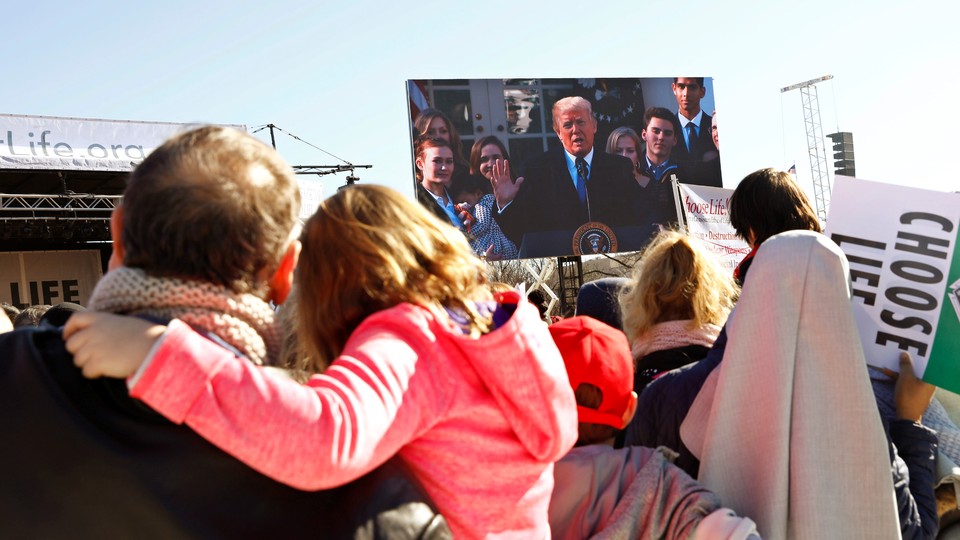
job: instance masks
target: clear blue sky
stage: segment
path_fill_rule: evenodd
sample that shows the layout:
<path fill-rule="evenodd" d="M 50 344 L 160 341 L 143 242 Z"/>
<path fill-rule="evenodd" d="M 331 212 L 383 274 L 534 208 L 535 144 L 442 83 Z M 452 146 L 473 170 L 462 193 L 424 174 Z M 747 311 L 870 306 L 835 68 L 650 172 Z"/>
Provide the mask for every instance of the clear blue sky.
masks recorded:
<path fill-rule="evenodd" d="M 818 86 L 824 132 L 853 131 L 859 178 L 944 190 L 960 190 L 953 164 L 959 145 L 953 132 L 960 46 L 952 4 L 942 1 L 909 4 L 904 2 L 844 3 L 816 0 L 805 2 L 600 2 L 588 11 L 577 2 L 365 2 L 311 3 L 276 0 L 272 2 L 68 2 L 57 0 L 45 2 L 9 2 L 4 6 L 0 113 L 179 122 L 240 123 L 252 128 L 269 122 L 353 163 L 375 166 L 358 172 L 362 182 L 387 184 L 411 195 L 412 191 L 405 81 L 411 78 L 585 77 L 661 77 L 687 74 L 713 76 L 720 121 L 725 186 L 732 188 L 743 175 L 766 165 L 785 169 L 795 161 L 801 183 L 811 182 L 799 91 L 781 95 L 779 88 L 831 73 L 836 79 Z M 336 164 L 336 159 L 281 134 L 277 137 L 280 151 L 293 165 Z M 345 180 L 343 174 L 324 177 L 328 196 Z"/>

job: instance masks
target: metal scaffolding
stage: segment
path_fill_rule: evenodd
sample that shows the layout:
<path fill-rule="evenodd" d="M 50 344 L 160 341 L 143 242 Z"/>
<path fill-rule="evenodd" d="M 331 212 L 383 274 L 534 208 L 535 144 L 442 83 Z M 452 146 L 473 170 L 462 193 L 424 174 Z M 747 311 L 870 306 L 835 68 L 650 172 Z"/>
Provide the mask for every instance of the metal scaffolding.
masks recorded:
<path fill-rule="evenodd" d="M 110 214 L 119 204 L 122 199 L 122 195 L 68 194 L 64 195 L 44 194 L 8 194 L 0 193 L 0 217 L 7 220 L 16 219 L 24 220 L 29 219 L 56 219 L 65 221 L 87 220 L 100 218 L 109 220 Z"/>
<path fill-rule="evenodd" d="M 109 223 L 112 210 L 118 206 L 123 198 L 119 195 L 67 194 L 63 195 L 45 194 L 8 194 L 0 193 L 0 239 L 25 241 L 43 239 L 50 240 L 54 239 L 78 241 L 106 241 L 110 239 Z"/>
<path fill-rule="evenodd" d="M 806 131 L 808 150 L 814 193 L 815 203 L 817 214 L 821 221 L 826 221 L 827 214 L 830 202 L 831 184 L 827 164 L 827 153 L 824 141 L 816 84 L 833 78 L 832 74 L 786 87 L 781 89 L 782 93 L 796 89 L 800 89 Z"/>
<path fill-rule="evenodd" d="M 557 258 L 557 262 L 559 271 L 560 305 L 561 316 L 565 317 L 569 317 L 573 316 L 575 312 L 576 302 L 579 290 L 583 283 L 583 274 L 582 261 L 580 256 L 565 256 Z"/>

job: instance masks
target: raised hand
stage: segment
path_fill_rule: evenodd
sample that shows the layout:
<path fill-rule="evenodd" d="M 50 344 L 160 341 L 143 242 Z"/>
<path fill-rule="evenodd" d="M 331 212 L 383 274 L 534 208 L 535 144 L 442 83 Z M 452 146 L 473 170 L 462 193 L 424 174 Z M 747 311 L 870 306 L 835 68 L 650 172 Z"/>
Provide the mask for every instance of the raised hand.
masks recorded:
<path fill-rule="evenodd" d="M 458 216 L 466 230 L 470 234 L 472 225 L 475 221 L 475 217 L 469 212 L 472 207 L 469 203 L 464 202 L 456 205 L 455 206 Z"/>
<path fill-rule="evenodd" d="M 511 177 L 509 160 L 495 160 L 491 170 L 491 184 L 497 204 L 499 209 L 503 209 L 508 204 L 514 200 L 524 180 L 522 176 L 514 181 Z"/>
<path fill-rule="evenodd" d="M 900 352 L 900 372 L 896 379 L 894 394 L 897 417 L 919 423 L 920 423 L 922 416 L 932 401 L 936 387 L 917 378 L 915 372 L 911 356 L 906 352 Z"/>
<path fill-rule="evenodd" d="M 504 259 L 503 253 L 496 253 L 494 249 L 494 244 L 490 244 L 490 246 L 486 250 L 482 258 L 488 261 L 499 261 Z"/>

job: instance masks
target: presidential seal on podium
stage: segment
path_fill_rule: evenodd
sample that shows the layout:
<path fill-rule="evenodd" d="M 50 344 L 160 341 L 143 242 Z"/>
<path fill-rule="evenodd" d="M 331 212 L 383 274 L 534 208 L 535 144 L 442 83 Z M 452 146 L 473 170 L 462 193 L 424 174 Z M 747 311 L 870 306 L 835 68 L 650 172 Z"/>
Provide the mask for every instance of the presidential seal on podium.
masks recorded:
<path fill-rule="evenodd" d="M 573 236 L 572 247 L 574 255 L 584 255 L 610 253 L 617 251 L 617 239 L 612 229 L 604 223 L 591 221 L 584 224 L 577 229 Z"/>

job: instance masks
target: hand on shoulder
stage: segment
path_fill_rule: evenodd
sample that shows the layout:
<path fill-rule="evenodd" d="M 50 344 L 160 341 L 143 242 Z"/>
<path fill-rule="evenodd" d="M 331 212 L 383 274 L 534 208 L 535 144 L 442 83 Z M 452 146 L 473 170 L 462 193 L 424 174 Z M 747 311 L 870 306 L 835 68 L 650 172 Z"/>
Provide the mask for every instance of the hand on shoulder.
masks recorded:
<path fill-rule="evenodd" d="M 84 376 L 90 378 L 106 377 L 125 378 L 134 374 L 146 358 L 156 341 L 166 331 L 166 326 L 152 323 L 139 318 L 92 311 L 82 311 L 71 316 L 64 328 L 64 336 L 67 350 L 74 355 L 74 364 L 82 370 Z"/>

